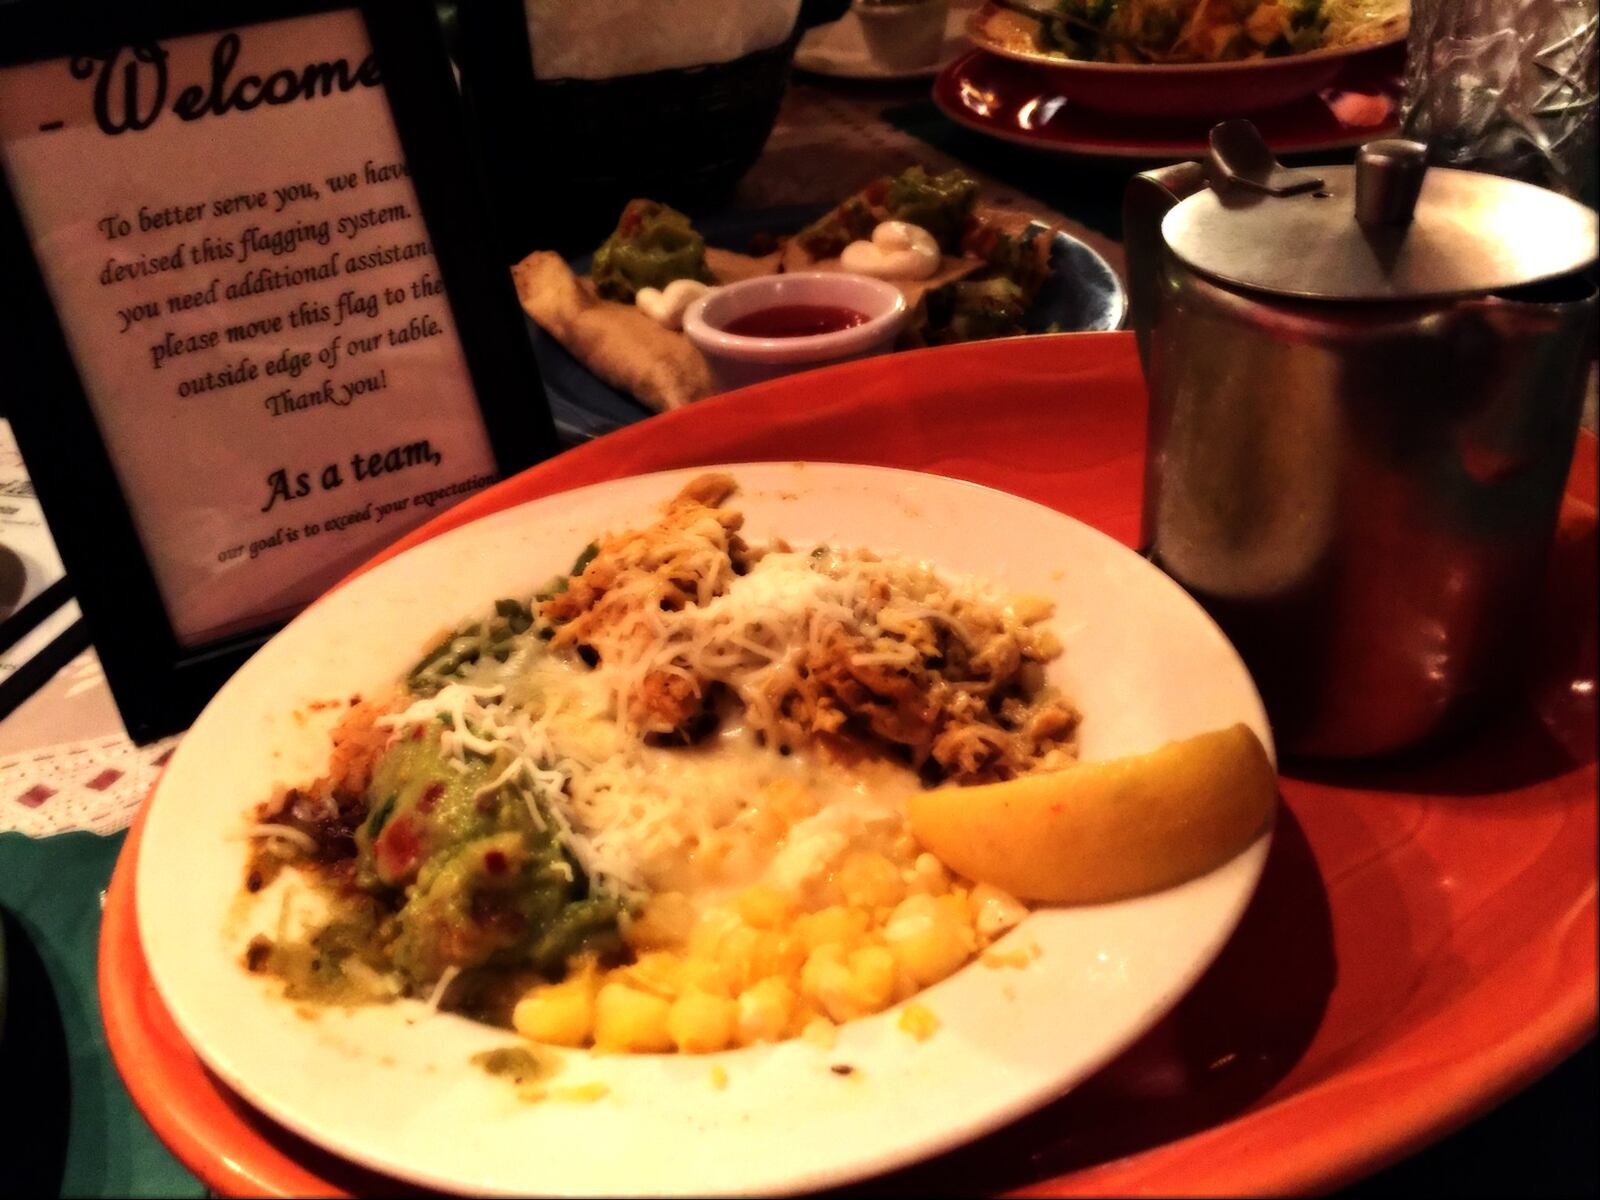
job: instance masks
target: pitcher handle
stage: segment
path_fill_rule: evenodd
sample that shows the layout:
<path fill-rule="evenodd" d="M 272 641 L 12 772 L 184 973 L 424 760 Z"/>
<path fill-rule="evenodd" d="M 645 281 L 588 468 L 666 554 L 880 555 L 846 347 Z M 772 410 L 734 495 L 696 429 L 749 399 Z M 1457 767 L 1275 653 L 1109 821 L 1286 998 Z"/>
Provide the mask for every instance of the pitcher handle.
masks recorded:
<path fill-rule="evenodd" d="M 1141 173 L 1132 178 L 1125 189 L 1123 207 L 1124 244 L 1131 322 L 1135 333 L 1142 366 L 1148 375 L 1150 331 L 1154 317 L 1155 292 L 1164 244 L 1161 229 L 1162 219 L 1171 208 L 1207 185 L 1207 169 L 1199 162 L 1186 162 Z"/>

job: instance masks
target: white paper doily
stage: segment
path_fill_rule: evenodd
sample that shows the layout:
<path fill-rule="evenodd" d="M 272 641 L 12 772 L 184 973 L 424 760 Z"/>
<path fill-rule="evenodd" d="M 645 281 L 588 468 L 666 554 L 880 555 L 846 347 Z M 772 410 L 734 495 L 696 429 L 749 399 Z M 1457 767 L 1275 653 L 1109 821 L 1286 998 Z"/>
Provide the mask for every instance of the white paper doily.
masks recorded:
<path fill-rule="evenodd" d="M 0 833 L 17 832 L 36 837 L 79 830 L 105 835 L 127 828 L 179 740 L 176 736 L 140 748 L 121 731 L 79 737 L 0 754 Z M 111 704 L 98 658 L 91 649 L 72 661 L 44 690 L 50 694 L 39 698 L 67 726 L 74 724 L 84 708 L 91 717 Z"/>

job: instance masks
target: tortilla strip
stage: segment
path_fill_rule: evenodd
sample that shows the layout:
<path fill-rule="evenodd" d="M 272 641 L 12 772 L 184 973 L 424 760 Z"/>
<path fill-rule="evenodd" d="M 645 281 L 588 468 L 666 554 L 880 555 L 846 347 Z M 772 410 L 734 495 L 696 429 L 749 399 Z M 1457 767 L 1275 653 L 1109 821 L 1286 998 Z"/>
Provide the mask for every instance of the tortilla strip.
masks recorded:
<path fill-rule="evenodd" d="M 556 253 L 539 250 L 511 268 L 523 309 L 595 375 L 658 411 L 669 411 L 711 394 L 712 386 L 709 368 L 700 352 L 681 334 L 666 329 L 632 306 L 599 299 Z"/>

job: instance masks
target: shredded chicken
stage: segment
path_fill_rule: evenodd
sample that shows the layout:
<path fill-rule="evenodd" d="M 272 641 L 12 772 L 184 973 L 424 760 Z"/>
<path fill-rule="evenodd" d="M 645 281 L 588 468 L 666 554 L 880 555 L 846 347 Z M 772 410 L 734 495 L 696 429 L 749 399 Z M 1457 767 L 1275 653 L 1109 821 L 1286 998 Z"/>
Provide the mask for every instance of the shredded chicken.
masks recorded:
<path fill-rule="evenodd" d="M 725 687 L 744 705 L 745 719 L 777 745 L 817 744 L 854 758 L 864 751 L 896 753 L 932 777 L 968 782 L 1005 779 L 1068 754 L 1078 715 L 1070 705 L 1043 692 L 1042 665 L 1060 651 L 1054 637 L 1034 626 L 1043 609 L 1025 619 L 1015 609 L 974 592 L 950 587 L 924 565 L 886 562 L 866 552 L 817 551 L 802 557 L 779 545 L 753 551 L 738 536 L 743 516 L 724 507 L 736 485 L 727 475 L 704 475 L 689 483 L 649 527 L 603 537 L 592 560 L 564 591 L 543 603 L 540 615 L 556 627 L 551 641 L 616 679 L 619 712 L 643 735 L 691 741 L 714 722 L 716 699 Z"/>
<path fill-rule="evenodd" d="M 271 880 L 282 858 L 275 851 L 281 846 L 304 851 L 309 845 L 312 857 L 329 861 L 353 854 L 355 829 L 365 820 L 369 809 L 366 794 L 375 764 L 393 736 L 379 720 L 393 709 L 399 697 L 392 695 L 381 699 L 353 702 L 332 732 L 332 752 L 327 772 L 309 785 L 277 789 L 268 800 L 257 806 L 255 832 L 260 836 L 250 873 L 260 884 Z M 288 835 L 270 836 L 272 829 L 288 831 Z"/>

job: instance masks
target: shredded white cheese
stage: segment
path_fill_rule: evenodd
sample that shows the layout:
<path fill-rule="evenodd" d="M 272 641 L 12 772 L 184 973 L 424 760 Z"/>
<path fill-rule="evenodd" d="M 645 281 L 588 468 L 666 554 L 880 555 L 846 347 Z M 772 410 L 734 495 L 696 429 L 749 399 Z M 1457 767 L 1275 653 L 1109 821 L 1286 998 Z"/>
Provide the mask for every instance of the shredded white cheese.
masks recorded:
<path fill-rule="evenodd" d="M 275 823 L 258 823 L 250 826 L 245 835 L 250 838 L 286 842 L 305 854 L 314 854 L 318 848 L 318 842 L 309 834 L 293 826 Z"/>
<path fill-rule="evenodd" d="M 380 722 L 395 731 L 440 725 L 441 751 L 456 770 L 466 771 L 469 754 L 495 762 L 495 775 L 474 793 L 481 797 L 511 786 L 520 790 L 536 828 L 554 827 L 561 843 L 597 888 L 633 897 L 651 889 L 659 876 L 732 825 L 774 779 L 804 768 L 773 753 L 782 739 L 784 698 L 798 687 L 811 654 L 825 655 L 839 633 L 867 647 L 849 660 L 855 665 L 911 666 L 938 645 L 934 623 L 954 630 L 976 658 L 993 641 L 1011 650 L 1032 632 L 1005 603 L 970 581 L 947 583 L 927 563 L 880 558 L 864 552 L 770 550 L 736 574 L 726 527 L 710 514 L 607 542 L 612 564 L 602 599 L 604 620 L 591 621 L 582 638 L 599 656 L 592 670 L 561 654 L 517 654 L 504 664 L 480 663 L 466 682 L 453 682 Z M 714 749 L 659 748 L 644 744 L 632 701 L 651 680 L 682 680 L 697 699 L 711 683 L 725 686 L 744 722 L 740 736 L 720 736 Z M 781 875 L 805 875 L 824 868 L 837 834 L 803 839 L 779 870 Z"/>
<path fill-rule="evenodd" d="M 436 1013 L 448 989 L 460 973 L 462 968 L 454 965 L 446 967 L 431 991 L 425 1003 L 430 1012 Z"/>

